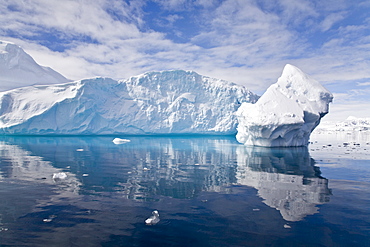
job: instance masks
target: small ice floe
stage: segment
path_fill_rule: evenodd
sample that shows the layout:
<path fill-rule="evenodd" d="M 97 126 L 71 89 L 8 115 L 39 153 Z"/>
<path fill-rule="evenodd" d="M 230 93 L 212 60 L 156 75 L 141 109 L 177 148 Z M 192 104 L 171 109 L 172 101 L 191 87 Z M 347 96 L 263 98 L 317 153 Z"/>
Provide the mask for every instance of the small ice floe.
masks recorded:
<path fill-rule="evenodd" d="M 160 220 L 159 216 L 159 212 L 156 210 L 152 212 L 152 216 L 151 216 L 147 219 L 145 221 L 146 224 L 149 225 L 153 225 L 157 224 Z"/>
<path fill-rule="evenodd" d="M 76 151 L 81 152 L 85 151 L 83 150 L 85 149 L 76 149 Z"/>
<path fill-rule="evenodd" d="M 67 178 L 67 174 L 63 172 L 58 172 L 60 173 L 54 173 L 52 177 L 54 181 L 59 180 L 63 180 Z"/>
<path fill-rule="evenodd" d="M 0 232 L 4 231 L 8 231 L 8 228 L 2 227 L 0 227 Z"/>
<path fill-rule="evenodd" d="M 84 174 L 81 176 L 85 177 L 89 176 L 89 174 Z"/>
<path fill-rule="evenodd" d="M 284 228 L 289 229 L 291 228 L 291 226 L 287 224 L 284 224 Z"/>
<path fill-rule="evenodd" d="M 253 211 L 260 211 L 260 209 L 256 208 L 254 208 Z"/>
<path fill-rule="evenodd" d="M 143 171 L 149 171 L 150 169 L 146 167 L 145 168 L 144 166 Z"/>
<path fill-rule="evenodd" d="M 42 219 L 44 220 L 42 221 L 47 223 L 50 222 L 55 218 L 58 216 L 55 215 L 50 215 L 49 218 Z"/>
<path fill-rule="evenodd" d="M 128 139 L 114 138 L 112 142 L 117 145 L 120 144 L 122 144 L 130 142 L 130 140 Z"/>

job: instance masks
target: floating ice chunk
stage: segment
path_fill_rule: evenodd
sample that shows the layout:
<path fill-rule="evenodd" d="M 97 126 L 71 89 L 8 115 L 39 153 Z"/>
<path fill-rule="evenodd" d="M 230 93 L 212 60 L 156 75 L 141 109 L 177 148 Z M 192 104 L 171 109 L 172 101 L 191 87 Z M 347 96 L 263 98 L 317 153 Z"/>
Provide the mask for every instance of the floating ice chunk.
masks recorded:
<path fill-rule="evenodd" d="M 284 228 L 289 229 L 291 228 L 291 226 L 287 224 L 284 224 Z"/>
<path fill-rule="evenodd" d="M 85 151 L 83 150 L 85 149 L 76 149 L 76 151 L 81 152 Z"/>
<path fill-rule="evenodd" d="M 123 144 L 131 141 L 128 139 L 115 138 L 112 142 L 117 145 L 119 144 Z"/>
<path fill-rule="evenodd" d="M 52 180 L 63 180 L 67 178 L 67 174 L 63 172 L 58 172 L 60 173 L 54 173 L 52 178 L 54 179 Z"/>
<path fill-rule="evenodd" d="M 236 114 L 238 118 L 239 124 L 237 128 L 238 132 L 236 137 L 238 141 L 246 145 L 265 146 L 269 147 L 280 146 L 304 146 L 308 144 L 309 137 L 311 133 L 320 122 L 321 118 L 328 113 L 329 104 L 333 98 L 332 94 L 327 90 L 318 82 L 312 79 L 297 68 L 289 64 L 286 65 L 282 74 L 276 83 L 270 86 L 267 90 L 255 104 L 243 103 L 238 110 Z"/>
<path fill-rule="evenodd" d="M 157 224 L 160 220 L 159 216 L 159 212 L 156 210 L 152 212 L 152 216 L 150 216 L 147 220 L 146 218 L 145 222 L 147 225 L 152 225 Z"/>
<path fill-rule="evenodd" d="M 55 218 L 58 216 L 55 215 L 50 215 L 49 218 L 42 219 L 44 220 L 42 221 L 47 223 L 50 222 Z"/>

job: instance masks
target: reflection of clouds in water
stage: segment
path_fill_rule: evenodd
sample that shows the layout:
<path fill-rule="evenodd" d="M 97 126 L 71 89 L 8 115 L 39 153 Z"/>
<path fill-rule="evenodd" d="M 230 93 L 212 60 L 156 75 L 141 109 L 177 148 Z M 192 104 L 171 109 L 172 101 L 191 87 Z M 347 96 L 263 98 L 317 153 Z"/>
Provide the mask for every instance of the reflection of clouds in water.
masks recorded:
<path fill-rule="evenodd" d="M 279 210 L 284 219 L 290 221 L 297 221 L 302 220 L 305 216 L 314 214 L 318 212 L 316 205 L 325 203 L 329 201 L 330 190 L 328 187 L 328 180 L 320 176 L 319 168 L 314 166 L 314 162 L 310 157 L 307 148 L 284 148 L 280 149 L 272 148 L 257 148 L 259 147 L 250 148 L 243 146 L 237 148 L 238 166 L 236 175 L 238 183 L 256 188 L 260 197 L 264 199 L 264 203 L 269 206 Z"/>
<path fill-rule="evenodd" d="M 62 171 L 52 166 L 51 162 L 44 161 L 42 157 L 37 156 L 33 155 L 29 152 L 24 150 L 16 145 L 10 145 L 4 142 L 0 142 L 0 157 L 2 165 L 0 169 L 2 168 L 3 179 L 5 178 L 21 180 L 22 181 L 34 182 L 51 185 L 54 184 L 58 185 L 58 187 L 63 189 L 59 193 L 64 193 L 69 192 L 78 193 L 79 187 L 81 184 L 77 179 L 74 174 L 69 172 L 64 172 L 68 176 L 62 180 L 57 180 L 53 179 L 53 174 L 59 173 Z"/>
<path fill-rule="evenodd" d="M 210 138 L 131 138 L 131 142 L 121 145 L 114 145 L 109 138 L 73 139 L 73 143 L 77 146 L 93 152 L 76 152 L 76 146 L 58 145 L 69 140 L 55 138 L 49 139 L 37 138 L 35 139 L 24 139 L 26 149 L 32 150 L 32 154 L 15 145 L 1 144 L 2 163 L 7 162 L 11 164 L 3 172 L 3 176 L 28 181 L 58 185 L 62 190 L 58 193 L 64 193 L 68 191 L 91 194 L 98 194 L 104 191 L 109 192 L 115 192 L 125 198 L 142 201 L 154 199 L 158 196 L 167 196 L 177 198 L 194 198 L 202 191 L 230 193 L 230 185 L 237 184 L 252 186 L 258 190 L 258 194 L 264 201 L 268 205 L 279 210 L 285 220 L 297 221 L 308 215 L 316 213 L 318 209 L 316 205 L 329 201 L 330 190 L 328 188 L 328 181 L 320 176 L 319 168 L 314 166 L 314 162 L 310 157 L 307 148 L 286 148 L 282 149 L 256 148 L 249 148 L 242 145 L 236 145 L 234 139 Z M 61 169 L 54 168 L 50 162 L 42 160 L 46 157 L 59 164 L 67 161 L 72 170 L 82 173 L 89 172 L 89 183 L 81 184 L 74 174 L 66 171 L 67 179 L 56 183 L 52 178 L 53 173 L 63 172 Z M 50 142 L 46 145 L 54 148 L 54 152 L 48 152 L 44 158 L 44 145 L 32 145 L 33 141 L 42 144 L 44 139 Z M 55 151 L 58 155 L 51 156 Z"/>

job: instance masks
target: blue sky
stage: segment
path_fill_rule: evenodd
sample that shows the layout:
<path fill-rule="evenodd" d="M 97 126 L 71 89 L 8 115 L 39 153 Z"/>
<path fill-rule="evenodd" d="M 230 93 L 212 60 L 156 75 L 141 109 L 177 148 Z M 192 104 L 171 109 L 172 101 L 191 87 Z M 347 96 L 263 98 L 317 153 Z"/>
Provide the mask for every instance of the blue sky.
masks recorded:
<path fill-rule="evenodd" d="M 351 115 L 370 118 L 370 1 L 366 0 L 237 0 L 155 0 L 151 1 L 137 0 L 95 0 L 64 1 L 54 0 L 2 0 L 0 4 L 0 39 L 14 42 L 21 46 L 40 64 L 51 67 L 71 79 L 78 79 L 96 76 L 105 76 L 121 79 L 148 71 L 178 69 L 193 70 L 203 75 L 223 79 L 247 86 L 251 91 L 261 94 L 279 77 L 285 64 L 293 64 L 320 82 L 333 93 L 335 98 L 330 113 L 324 120 L 341 120 Z"/>

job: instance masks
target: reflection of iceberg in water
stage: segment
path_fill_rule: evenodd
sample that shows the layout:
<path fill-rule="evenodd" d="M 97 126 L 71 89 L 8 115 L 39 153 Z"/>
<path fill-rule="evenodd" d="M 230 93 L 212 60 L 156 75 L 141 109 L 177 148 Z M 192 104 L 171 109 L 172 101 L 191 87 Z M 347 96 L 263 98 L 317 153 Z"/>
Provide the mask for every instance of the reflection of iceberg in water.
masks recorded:
<path fill-rule="evenodd" d="M 284 219 L 290 221 L 298 221 L 304 218 L 305 216 L 314 214 L 318 212 L 316 205 L 325 203 L 329 201 L 330 190 L 328 187 L 328 180 L 320 176 L 320 172 L 319 168 L 314 166 L 314 160 L 310 157 L 306 147 L 296 148 L 276 148 L 248 147 L 241 146 L 237 149 L 238 165 L 236 178 L 239 184 L 251 186 L 258 190 L 258 195 L 264 199 L 264 203 L 269 206 L 279 210 Z"/>
<path fill-rule="evenodd" d="M 238 145 L 233 137 L 200 137 L 196 138 L 178 137 L 131 137 L 129 142 L 124 145 L 116 145 L 112 143 L 112 137 L 61 138 L 55 137 L 22 137 L 16 138 L 8 137 L 1 144 L 2 163 L 12 163 L 2 167 L 3 177 L 7 177 L 40 183 L 56 183 L 52 179 L 52 173 L 66 172 L 68 181 L 63 181 L 59 185 L 63 190 L 76 191 L 80 194 L 93 194 L 98 195 L 105 192 L 110 193 L 114 192 L 125 198 L 142 201 L 149 200 L 157 200 L 159 196 L 167 196 L 177 198 L 195 198 L 203 191 L 229 193 L 232 189 L 232 185 L 237 184 L 252 186 L 258 190 L 258 194 L 264 201 L 268 205 L 279 210 L 285 220 L 296 221 L 306 216 L 317 212 L 316 205 L 328 202 L 330 193 L 327 179 L 321 177 L 319 168 L 314 166 L 314 161 L 310 158 L 307 148 L 249 148 L 242 145 Z M 84 173 L 89 175 L 85 180 Z M 16 145 L 4 143 L 16 143 Z"/>
<path fill-rule="evenodd" d="M 123 151 L 126 157 L 136 155 L 136 162 L 129 174 L 128 178 L 126 183 L 120 183 L 121 191 L 127 198 L 137 200 L 145 200 L 154 196 L 159 195 L 168 196 L 176 198 L 194 198 L 202 191 L 207 191 L 228 193 L 230 189 L 227 186 L 235 183 L 235 146 L 231 145 L 233 139 L 190 138 L 158 138 L 154 139 L 146 139 L 147 145 L 150 149 L 138 151 L 133 147 L 127 145 Z M 155 141 L 151 146 L 150 141 Z M 131 141 L 134 145 L 135 140 Z"/>
<path fill-rule="evenodd" d="M 28 150 L 32 155 L 42 157 L 55 166 L 60 167 L 65 171 L 66 163 L 70 167 L 68 170 L 83 182 L 79 188 L 79 194 L 100 194 L 106 192 L 116 192 L 128 199 L 140 200 L 151 200 L 158 196 L 167 196 L 177 198 L 194 198 L 202 191 L 222 192 L 227 193 L 231 189 L 227 186 L 235 183 L 236 156 L 235 151 L 237 142 L 231 137 L 208 137 L 129 137 L 130 141 L 122 145 L 114 145 L 112 137 L 4 137 L 7 143 L 15 143 L 24 150 Z M 88 179 L 83 178 L 84 173 L 89 174 Z"/>
<path fill-rule="evenodd" d="M 66 172 L 67 177 L 61 181 L 57 181 L 53 178 L 53 174 L 61 173 L 61 170 L 52 166 L 51 162 L 46 161 L 41 157 L 34 155 L 29 152 L 24 150 L 17 145 L 12 145 L 5 142 L 0 142 L 0 161 L 2 165 L 0 168 L 0 180 L 6 178 L 30 182 L 34 182 L 51 185 L 55 184 L 62 188 L 60 192 L 60 196 L 65 193 L 77 193 L 81 184 L 73 173 Z"/>

